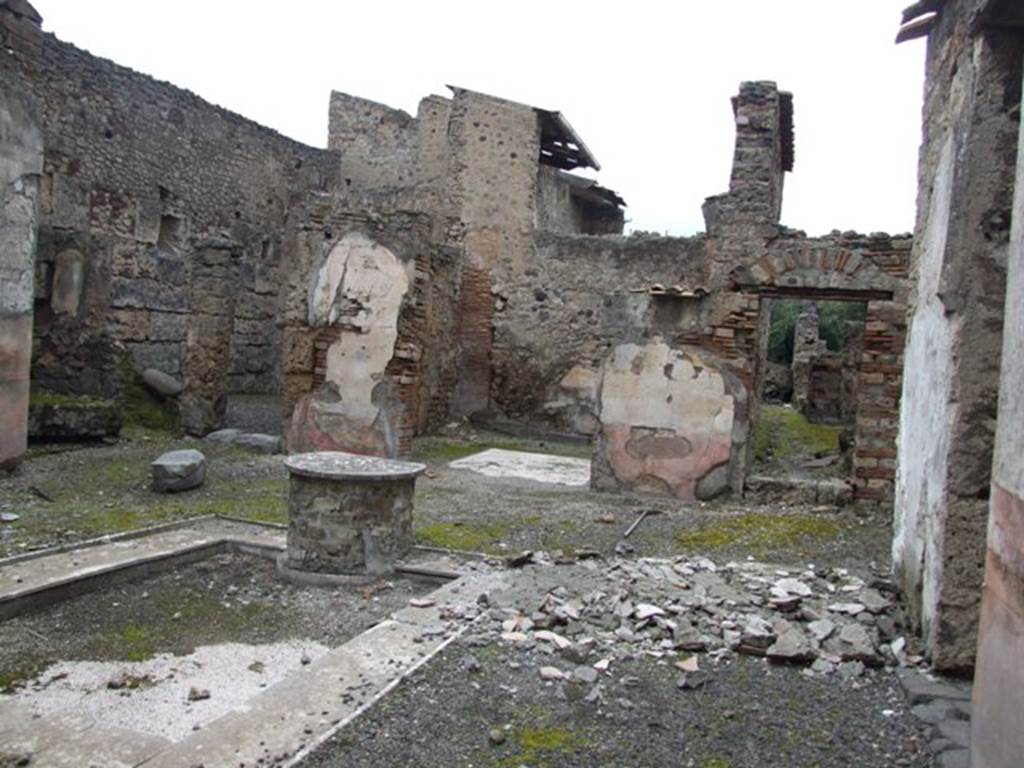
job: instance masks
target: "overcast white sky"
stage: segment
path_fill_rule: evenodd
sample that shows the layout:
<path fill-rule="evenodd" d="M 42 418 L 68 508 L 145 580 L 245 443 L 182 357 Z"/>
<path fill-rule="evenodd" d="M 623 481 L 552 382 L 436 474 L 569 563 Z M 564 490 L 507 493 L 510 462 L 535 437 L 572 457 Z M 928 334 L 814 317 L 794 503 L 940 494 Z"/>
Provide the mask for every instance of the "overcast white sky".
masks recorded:
<path fill-rule="evenodd" d="M 832 229 L 901 232 L 913 229 L 923 76 L 924 41 L 894 46 L 900 11 L 910 0 L 635 0 L 631 2 L 506 0 L 374 0 L 331 2 L 324 0 L 175 0 L 34 0 L 48 31 L 91 52 L 168 81 L 306 143 L 325 147 L 329 90 L 334 89 L 376 100 L 415 114 L 418 99 L 452 84 L 563 112 L 602 164 L 601 182 L 625 196 L 630 228 L 685 234 L 704 229 L 699 207 L 705 197 L 727 190 L 734 135 L 729 101 L 741 80 L 772 79 L 794 94 L 796 146 L 795 172 L 787 175 L 783 222 L 817 235 Z"/>

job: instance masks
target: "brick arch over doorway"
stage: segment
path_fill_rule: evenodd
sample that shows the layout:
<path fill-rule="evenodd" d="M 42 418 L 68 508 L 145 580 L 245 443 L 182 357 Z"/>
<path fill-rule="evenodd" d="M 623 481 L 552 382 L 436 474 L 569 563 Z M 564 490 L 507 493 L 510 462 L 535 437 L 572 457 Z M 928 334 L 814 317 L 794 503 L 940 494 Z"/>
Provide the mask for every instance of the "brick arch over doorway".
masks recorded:
<path fill-rule="evenodd" d="M 730 270 L 728 279 L 733 290 L 756 299 L 758 336 L 767 333 L 769 322 L 766 299 L 779 298 L 856 301 L 867 304 L 863 350 L 859 365 L 852 479 L 855 501 L 889 505 L 893 500 L 896 469 L 896 445 L 903 372 L 903 351 L 906 327 L 909 239 L 905 242 L 890 238 L 869 241 L 866 248 L 848 248 L 821 241 L 777 242 L 759 256 Z M 755 391 L 759 391 L 764 345 L 757 344 L 760 353 L 754 367 Z"/>

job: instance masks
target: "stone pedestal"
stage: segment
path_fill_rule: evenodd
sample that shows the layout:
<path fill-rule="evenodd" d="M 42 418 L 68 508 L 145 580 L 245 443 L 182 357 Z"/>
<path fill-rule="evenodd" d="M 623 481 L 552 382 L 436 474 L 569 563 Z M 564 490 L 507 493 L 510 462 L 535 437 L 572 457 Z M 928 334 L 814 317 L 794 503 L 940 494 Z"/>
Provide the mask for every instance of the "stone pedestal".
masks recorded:
<path fill-rule="evenodd" d="M 290 456 L 285 463 L 290 475 L 287 552 L 281 564 L 288 570 L 319 574 L 363 575 L 389 572 L 396 561 L 408 553 L 413 545 L 412 518 L 415 478 L 426 469 L 426 465 L 338 452 L 318 452 Z"/>

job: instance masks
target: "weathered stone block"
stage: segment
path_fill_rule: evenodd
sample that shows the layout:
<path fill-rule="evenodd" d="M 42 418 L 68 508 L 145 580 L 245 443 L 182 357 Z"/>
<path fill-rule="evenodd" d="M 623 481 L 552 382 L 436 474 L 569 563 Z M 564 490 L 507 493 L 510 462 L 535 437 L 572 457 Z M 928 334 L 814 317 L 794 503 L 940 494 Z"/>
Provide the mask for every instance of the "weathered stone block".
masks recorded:
<path fill-rule="evenodd" d="M 162 455 L 151 464 L 152 481 L 152 489 L 158 492 L 178 492 L 187 490 L 197 487 L 202 484 L 205 478 L 205 457 L 200 451 L 192 449 L 185 449 L 166 453 Z"/>

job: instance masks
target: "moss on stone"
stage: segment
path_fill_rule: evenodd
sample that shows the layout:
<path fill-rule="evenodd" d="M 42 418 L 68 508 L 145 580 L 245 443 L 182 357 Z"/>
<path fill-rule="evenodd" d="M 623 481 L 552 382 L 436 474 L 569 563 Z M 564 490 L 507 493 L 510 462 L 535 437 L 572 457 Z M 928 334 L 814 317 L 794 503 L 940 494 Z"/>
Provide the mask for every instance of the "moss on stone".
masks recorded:
<path fill-rule="evenodd" d="M 776 550 L 835 537 L 840 533 L 840 527 L 835 521 L 818 515 L 749 513 L 743 515 L 726 517 L 677 534 L 677 542 L 688 552 L 709 553 L 730 549 L 744 549 L 755 555 L 762 556 Z"/>
<path fill-rule="evenodd" d="M 121 371 L 123 385 L 122 406 L 123 419 L 125 427 L 141 427 L 167 433 L 174 433 L 178 431 L 178 422 L 176 408 L 170 401 L 161 401 L 148 390 L 134 369 L 129 359 L 125 357 L 122 362 Z"/>
<path fill-rule="evenodd" d="M 414 531 L 418 543 L 445 549 L 486 552 L 487 553 L 496 553 L 500 551 L 496 545 L 508 532 L 507 526 L 496 523 L 437 522 L 415 527 Z"/>
<path fill-rule="evenodd" d="M 21 659 L 16 667 L 0 668 L 0 694 L 12 694 L 19 688 L 38 677 L 51 664 L 40 658 Z"/>
<path fill-rule="evenodd" d="M 30 408 L 45 408 L 49 407 L 70 409 L 107 408 L 115 406 L 114 401 L 86 395 L 74 395 L 64 394 L 33 388 L 30 394 Z"/>

